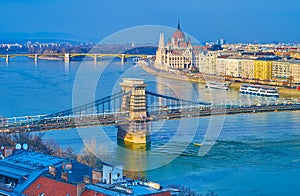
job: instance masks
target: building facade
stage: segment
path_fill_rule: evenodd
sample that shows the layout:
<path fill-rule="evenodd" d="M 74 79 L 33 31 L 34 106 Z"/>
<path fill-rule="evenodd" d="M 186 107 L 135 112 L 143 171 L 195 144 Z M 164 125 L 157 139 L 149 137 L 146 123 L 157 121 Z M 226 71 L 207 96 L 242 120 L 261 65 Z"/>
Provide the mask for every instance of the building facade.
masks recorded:
<path fill-rule="evenodd" d="M 196 58 L 195 56 L 200 56 L 197 54 L 195 54 L 197 50 L 194 50 L 194 49 L 191 43 L 191 39 L 186 40 L 185 35 L 181 29 L 180 27 L 180 23 L 178 21 L 178 26 L 176 31 L 172 34 L 171 40 L 168 41 L 167 45 L 165 45 L 164 36 L 162 32 L 160 35 L 158 48 L 156 52 L 156 57 L 155 64 L 156 68 L 163 69 L 161 70 L 178 69 L 192 69 L 200 66 L 196 63 L 199 63 L 199 57 Z"/>
<path fill-rule="evenodd" d="M 289 51 L 290 55 L 290 57 L 298 59 L 300 59 L 300 50 L 299 49 L 297 50 L 291 50 Z"/>
<path fill-rule="evenodd" d="M 216 70 L 215 74 L 219 76 L 225 76 L 226 72 L 226 58 L 227 60 L 228 56 L 219 56 L 218 58 L 217 56 L 216 63 Z"/>
<path fill-rule="evenodd" d="M 232 56 L 222 55 L 217 57 L 216 64 L 216 75 L 223 76 L 237 77 L 244 78 L 253 78 L 254 66 L 254 59 L 244 58 L 240 56 Z"/>
<path fill-rule="evenodd" d="M 291 76 L 290 62 L 286 60 L 277 60 L 272 62 L 272 74 L 273 80 L 280 81 L 282 80 L 285 81 Z"/>
<path fill-rule="evenodd" d="M 300 83 L 300 60 L 294 60 L 290 61 L 290 70 L 292 78 L 291 77 L 292 81 L 292 82 L 296 83 Z"/>
<path fill-rule="evenodd" d="M 225 74 L 226 76 L 235 77 L 241 77 L 242 73 L 242 64 L 240 59 L 236 57 L 232 56 L 234 57 L 230 57 L 226 58 L 226 70 Z"/>
<path fill-rule="evenodd" d="M 202 67 L 203 72 L 202 73 L 211 75 L 215 75 L 216 74 L 217 58 L 217 57 L 221 55 L 219 51 L 207 51 L 205 57 L 205 63 L 203 69 Z"/>
<path fill-rule="evenodd" d="M 254 59 L 250 59 L 246 58 L 244 60 L 243 58 L 241 62 L 242 64 L 242 70 L 241 74 L 242 78 L 249 79 L 255 78 L 254 77 Z"/>
<path fill-rule="evenodd" d="M 254 60 L 254 73 L 253 75 L 255 79 L 262 80 L 272 80 L 272 67 L 273 61 L 272 59 L 264 58 L 256 58 L 258 59 Z"/>

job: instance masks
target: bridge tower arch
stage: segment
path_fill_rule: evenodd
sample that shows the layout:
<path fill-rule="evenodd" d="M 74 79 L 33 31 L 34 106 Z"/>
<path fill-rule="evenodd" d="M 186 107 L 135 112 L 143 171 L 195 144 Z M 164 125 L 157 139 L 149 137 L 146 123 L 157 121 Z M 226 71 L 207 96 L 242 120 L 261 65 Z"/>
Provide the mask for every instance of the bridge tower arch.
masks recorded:
<path fill-rule="evenodd" d="M 98 56 L 97 54 L 94 54 L 94 62 L 96 65 Z"/>
<path fill-rule="evenodd" d="M 123 93 L 130 92 L 124 96 L 123 96 L 122 100 L 121 111 L 129 111 L 128 119 L 130 121 L 126 124 L 118 125 L 118 133 L 117 138 L 126 142 L 141 144 L 145 144 L 150 143 L 149 125 L 147 122 L 147 113 L 146 90 L 146 85 L 143 79 L 127 78 L 123 78 L 123 82 L 120 83 Z"/>
<path fill-rule="evenodd" d="M 37 63 L 38 61 L 38 54 L 35 54 L 34 57 L 34 62 Z"/>
<path fill-rule="evenodd" d="M 6 63 L 8 64 L 9 63 L 9 59 L 10 57 L 7 53 L 6 58 Z"/>
<path fill-rule="evenodd" d="M 64 56 L 64 60 L 65 62 L 69 62 L 70 60 L 70 53 L 65 53 Z"/>
<path fill-rule="evenodd" d="M 129 119 L 132 120 L 139 120 L 144 119 L 147 117 L 147 113 L 146 92 L 146 87 L 147 85 L 145 84 L 143 79 L 127 78 L 123 78 L 123 82 L 120 83 L 123 93 L 131 92 L 127 95 L 123 96 L 122 104 L 121 107 L 121 111 L 129 111 Z"/>
<path fill-rule="evenodd" d="M 125 55 L 126 54 L 122 54 L 121 57 L 121 63 L 124 64 L 126 60 Z"/>

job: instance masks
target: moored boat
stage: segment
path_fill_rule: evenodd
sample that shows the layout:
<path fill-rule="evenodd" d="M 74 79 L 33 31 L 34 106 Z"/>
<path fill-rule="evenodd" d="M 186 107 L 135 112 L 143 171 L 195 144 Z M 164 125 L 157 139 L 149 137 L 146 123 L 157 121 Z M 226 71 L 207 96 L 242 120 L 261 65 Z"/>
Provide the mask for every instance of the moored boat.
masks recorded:
<path fill-rule="evenodd" d="M 264 86 L 256 85 L 243 84 L 240 88 L 240 93 L 247 94 L 255 95 L 260 96 L 278 97 L 279 97 L 278 89 L 277 88 Z"/>
<path fill-rule="evenodd" d="M 227 83 L 223 83 L 215 81 L 209 81 L 211 82 L 207 82 L 206 85 L 207 88 L 219 89 L 224 90 L 228 90 L 228 85 Z"/>

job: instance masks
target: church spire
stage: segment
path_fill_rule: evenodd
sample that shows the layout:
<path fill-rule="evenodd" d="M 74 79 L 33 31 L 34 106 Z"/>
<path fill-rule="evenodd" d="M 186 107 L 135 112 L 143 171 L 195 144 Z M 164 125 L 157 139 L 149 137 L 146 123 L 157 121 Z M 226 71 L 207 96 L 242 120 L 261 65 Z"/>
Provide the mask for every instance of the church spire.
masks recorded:
<path fill-rule="evenodd" d="M 177 29 L 180 30 L 181 30 L 180 25 L 180 20 L 178 18 L 178 25 Z"/>
<path fill-rule="evenodd" d="M 164 46 L 165 43 L 164 42 L 164 33 L 160 33 L 159 44 L 159 48 L 164 48 L 165 44 Z"/>

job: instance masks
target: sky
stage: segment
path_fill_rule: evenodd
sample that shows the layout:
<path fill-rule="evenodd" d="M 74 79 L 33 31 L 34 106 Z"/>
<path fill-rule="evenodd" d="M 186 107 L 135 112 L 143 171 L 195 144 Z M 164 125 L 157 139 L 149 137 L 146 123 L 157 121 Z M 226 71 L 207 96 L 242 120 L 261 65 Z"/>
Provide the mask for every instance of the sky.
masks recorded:
<path fill-rule="evenodd" d="M 62 33 L 69 34 L 79 39 L 86 40 L 100 40 L 114 33 L 127 28 L 144 25 L 157 25 L 177 28 L 177 20 L 180 19 L 182 30 L 188 33 L 201 42 L 213 41 L 222 38 L 230 42 L 270 42 L 274 41 L 285 42 L 300 42 L 300 0 L 0 0 L 0 38 L 12 32 L 17 33 L 30 33 L 41 32 Z"/>

